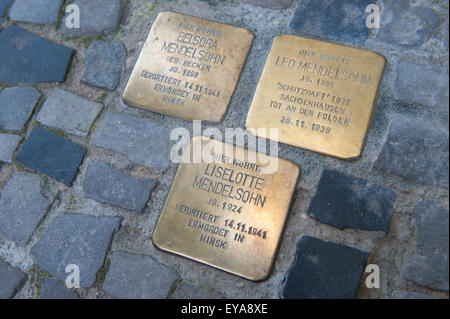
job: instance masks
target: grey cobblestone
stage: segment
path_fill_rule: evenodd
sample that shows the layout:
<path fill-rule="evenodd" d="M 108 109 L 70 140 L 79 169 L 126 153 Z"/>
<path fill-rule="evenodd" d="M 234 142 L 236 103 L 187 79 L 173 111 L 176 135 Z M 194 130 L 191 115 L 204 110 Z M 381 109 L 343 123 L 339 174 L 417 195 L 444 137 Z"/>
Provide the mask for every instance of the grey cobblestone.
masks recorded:
<path fill-rule="evenodd" d="M 411 181 L 429 185 L 433 185 L 448 188 L 449 157 L 448 150 L 448 132 L 441 128 L 437 128 L 431 123 L 425 121 L 404 116 L 396 115 L 391 118 L 387 138 L 375 163 L 374 167 L 383 171 L 397 175 Z"/>
<path fill-rule="evenodd" d="M 190 299 L 188 300 L 195 299 L 224 299 L 223 295 L 216 291 L 203 288 L 194 285 L 183 281 L 184 282 L 178 283 L 174 292 L 170 297 L 172 299 Z"/>
<path fill-rule="evenodd" d="M 88 288 L 94 285 L 98 272 L 103 264 L 106 253 L 111 241 L 113 233 L 119 228 L 120 220 L 118 217 L 97 217 L 72 214 L 65 214 L 56 217 L 51 223 L 39 239 L 39 240 L 32 248 L 32 254 L 36 263 L 51 274 L 64 281 L 67 275 L 66 271 L 66 267 L 71 264 L 77 265 L 80 270 L 80 286 L 84 288 Z"/>
<path fill-rule="evenodd" d="M 308 208 L 308 213 L 311 217 L 341 229 L 349 227 L 358 229 L 367 230 L 388 232 L 395 202 L 397 196 L 394 191 L 388 188 L 368 184 L 366 180 L 347 175 L 337 171 L 323 170 L 316 193 Z"/>
<path fill-rule="evenodd" d="M 438 26 L 440 22 L 440 17 L 436 12 L 429 8 L 418 6 L 412 6 L 409 0 L 383 0 L 383 10 L 381 26 L 377 34 L 376 39 L 395 46 L 410 48 L 418 47 L 427 41 Z"/>
<path fill-rule="evenodd" d="M 101 202 L 122 207 L 139 212 L 144 208 L 149 198 L 151 190 L 155 187 L 156 183 L 155 179 L 136 178 L 112 168 L 107 164 L 103 162 L 93 161 L 88 168 L 83 183 L 83 189 L 87 196 Z"/>
<path fill-rule="evenodd" d="M 245 0 L 247 3 L 260 6 L 266 8 L 274 9 L 275 10 L 279 10 L 288 8 L 292 5 L 293 1 L 294 0 Z"/>
<path fill-rule="evenodd" d="M 64 0 L 14 0 L 13 4 L 9 12 L 9 18 L 14 21 L 48 24 L 55 23 L 58 18 L 59 10 Z"/>
<path fill-rule="evenodd" d="M 118 41 L 109 42 L 103 41 L 93 41 L 89 46 L 86 53 L 86 64 L 83 72 L 82 81 L 86 84 L 114 91 L 118 84 L 119 84 L 123 66 L 126 56 L 126 51 L 122 43 Z"/>
<path fill-rule="evenodd" d="M 437 297 L 429 295 L 418 293 L 406 291 L 398 290 L 399 291 L 394 291 L 392 295 L 392 299 L 438 299 Z"/>
<path fill-rule="evenodd" d="M 13 25 L 11 25 L 0 31 L 0 61 L 0 82 L 15 83 L 63 82 L 73 52 L 70 48 L 48 40 Z"/>
<path fill-rule="evenodd" d="M 2 16 L 3 18 L 3 16 L 5 12 L 7 7 L 10 0 L 0 0 L 0 20 Z"/>
<path fill-rule="evenodd" d="M 80 16 L 84 17 L 80 21 L 80 28 L 68 28 L 65 23 L 61 23 L 60 32 L 65 37 L 79 37 L 94 36 L 115 31 L 117 28 L 120 20 L 121 10 L 121 0 L 98 0 L 94 1 L 86 0 L 74 0 L 72 4 L 77 5 L 80 10 Z M 61 21 L 66 21 L 69 14 L 66 14 Z"/>
<path fill-rule="evenodd" d="M 11 163 L 12 158 L 13 154 L 19 143 L 21 139 L 21 137 L 17 135 L 9 134 L 1 134 L 0 132 L 0 162 L 4 162 Z"/>
<path fill-rule="evenodd" d="M 44 282 L 40 288 L 40 293 L 39 295 L 40 299 L 79 299 L 79 297 L 69 289 L 59 280 L 53 278 L 49 278 Z"/>
<path fill-rule="evenodd" d="M 22 286 L 24 282 L 26 277 L 24 273 L 17 269 L 13 268 L 9 265 L 0 259 L 0 299 L 5 299 L 12 298 Z"/>
<path fill-rule="evenodd" d="M 316 238 L 304 236 L 300 240 L 297 245 L 297 251 L 295 260 L 287 276 L 283 289 L 283 297 L 287 299 L 320 298 L 352 298 L 356 297 L 360 282 L 368 256 L 369 254 L 354 248 L 334 243 L 324 241 Z"/>
<path fill-rule="evenodd" d="M 449 85 L 448 78 L 448 70 L 446 71 L 431 65 L 418 64 L 404 60 L 400 60 L 397 67 L 397 73 L 394 90 L 396 94 L 397 99 L 401 101 L 416 103 L 433 106 L 435 108 L 439 107 L 443 110 L 448 109 L 448 89 Z"/>
<path fill-rule="evenodd" d="M 22 131 L 31 114 L 34 107 L 38 101 L 41 95 L 36 89 L 29 87 L 10 87 L 3 89 L 0 93 L 0 128 L 12 131 Z"/>
<path fill-rule="evenodd" d="M 67 185 L 71 185 L 83 158 L 86 152 L 84 147 L 52 133 L 40 127 L 36 126 L 32 131 L 19 150 L 16 160 L 20 163 L 30 168 L 47 175 Z"/>
<path fill-rule="evenodd" d="M 51 190 L 45 186 L 45 181 L 38 175 L 21 172 L 16 172 L 5 186 L 1 194 L 0 201 L 0 232 L 8 239 L 13 241 L 22 246 L 26 244 L 30 239 L 38 225 L 56 196 L 56 190 Z"/>
<path fill-rule="evenodd" d="M 50 94 L 41 109 L 36 119 L 40 123 L 51 127 L 58 128 L 74 135 L 85 137 L 87 136 L 92 125 L 102 108 L 101 104 L 90 101 L 67 91 L 57 88 L 55 88 Z"/>
<path fill-rule="evenodd" d="M 131 161 L 137 164 L 156 169 L 163 169 L 168 167 L 169 163 L 169 132 L 163 127 L 151 120 L 147 119 L 141 119 L 122 113 L 108 113 L 104 121 L 96 132 L 92 142 L 93 145 L 117 152 L 123 154 Z"/>
<path fill-rule="evenodd" d="M 353 1 L 337 0 L 331 2 L 327 1 L 304 0 L 298 5 L 294 16 L 290 24 L 291 31 L 300 35 L 312 36 L 316 36 L 353 42 L 364 42 L 368 37 L 368 29 L 365 24 L 365 8 L 374 1 L 370 0 L 355 0 Z"/>
<path fill-rule="evenodd" d="M 407 257 L 403 271 L 403 275 L 405 279 L 413 281 L 421 285 L 443 290 L 449 290 L 449 226 L 449 212 L 443 208 L 430 201 L 423 201 L 415 209 L 414 214 L 414 218 L 416 229 L 416 251 L 410 253 Z"/>
<path fill-rule="evenodd" d="M 166 266 L 159 263 L 150 257 L 146 256 L 136 255 L 120 252 L 114 252 L 111 258 L 111 263 L 103 287 L 104 291 L 111 296 L 118 298 L 130 298 L 134 299 L 155 298 L 166 298 L 170 290 L 177 279 L 178 275 Z"/>

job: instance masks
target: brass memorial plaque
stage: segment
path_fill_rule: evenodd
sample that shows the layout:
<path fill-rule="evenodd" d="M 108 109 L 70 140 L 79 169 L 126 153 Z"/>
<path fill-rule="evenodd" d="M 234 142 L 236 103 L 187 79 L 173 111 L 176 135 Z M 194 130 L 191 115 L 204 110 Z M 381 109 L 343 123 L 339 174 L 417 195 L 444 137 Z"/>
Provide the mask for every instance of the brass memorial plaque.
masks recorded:
<path fill-rule="evenodd" d="M 385 58 L 378 53 L 290 35 L 277 36 L 274 40 L 247 116 L 246 127 L 252 134 L 257 135 L 257 128 L 279 128 L 279 141 L 284 143 L 344 159 L 357 158 L 361 153 L 374 110 L 374 104 L 385 64 Z"/>
<path fill-rule="evenodd" d="M 160 12 L 154 22 L 124 91 L 123 96 L 124 102 L 130 105 L 189 120 L 206 120 L 220 123 L 225 113 L 253 39 L 253 34 L 246 29 L 173 12 Z"/>
<path fill-rule="evenodd" d="M 153 244 L 159 248 L 209 265 L 255 281 L 265 279 L 269 275 L 274 261 L 291 200 L 298 178 L 300 169 L 292 162 L 237 147 L 203 137 L 194 137 L 189 147 L 191 151 L 183 154 L 183 161 L 179 166 L 169 194 L 153 235 Z M 208 149 L 201 162 L 193 163 L 184 162 L 189 156 L 195 144 Z M 267 159 L 277 161 L 277 168 L 275 172 L 267 173 Z M 226 147 L 230 147 L 235 155 L 227 156 Z M 237 152 L 242 152 L 244 157 L 236 157 Z M 259 154 L 263 159 L 251 160 Z"/>

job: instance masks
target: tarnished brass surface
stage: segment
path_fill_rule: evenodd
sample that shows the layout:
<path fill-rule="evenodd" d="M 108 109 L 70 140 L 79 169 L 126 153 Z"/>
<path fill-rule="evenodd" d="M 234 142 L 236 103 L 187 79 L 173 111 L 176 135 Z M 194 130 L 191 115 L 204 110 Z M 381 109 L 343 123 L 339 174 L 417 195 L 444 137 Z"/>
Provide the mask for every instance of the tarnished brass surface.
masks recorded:
<path fill-rule="evenodd" d="M 288 144 L 344 159 L 356 158 L 361 154 L 374 111 L 374 104 L 385 64 L 385 58 L 378 53 L 290 35 L 282 35 L 275 38 L 255 93 L 247 116 L 246 127 L 251 133 L 257 135 L 256 128 L 279 128 L 279 141 Z"/>
<path fill-rule="evenodd" d="M 152 111 L 190 120 L 206 120 L 214 122 L 220 122 L 225 113 L 253 39 L 253 34 L 246 29 L 207 20 L 187 15 L 167 11 L 159 14 L 154 22 L 124 91 L 123 99 L 127 104 Z"/>
<path fill-rule="evenodd" d="M 180 164 L 164 207 L 153 235 L 153 243 L 159 248 L 212 266 L 255 281 L 264 279 L 269 275 L 274 261 L 291 200 L 298 178 L 300 169 L 290 161 L 279 159 L 277 171 L 271 174 L 262 174 L 259 166 L 268 167 L 257 159 L 256 164 L 246 166 L 247 160 L 257 153 L 239 148 L 245 155 L 243 162 L 234 162 L 236 156 L 223 158 L 224 151 L 210 149 L 206 158 L 214 158 L 214 162 L 184 163 Z M 204 147 L 208 145 L 226 146 L 225 143 L 201 137 L 193 137 L 190 146 L 191 151 L 196 142 Z M 185 160 L 190 155 L 186 151 L 183 156 Z M 236 152 L 238 148 L 227 144 Z"/>

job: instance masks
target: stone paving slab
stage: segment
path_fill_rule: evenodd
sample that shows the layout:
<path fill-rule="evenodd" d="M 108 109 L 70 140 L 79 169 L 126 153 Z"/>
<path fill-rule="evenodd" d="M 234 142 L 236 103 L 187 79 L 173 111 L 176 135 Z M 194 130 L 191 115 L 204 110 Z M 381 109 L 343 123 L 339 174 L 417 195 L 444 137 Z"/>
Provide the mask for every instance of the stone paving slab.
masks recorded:
<path fill-rule="evenodd" d="M 72 264 L 78 266 L 80 270 L 80 286 L 83 288 L 88 288 L 94 285 L 98 272 L 102 266 L 114 232 L 119 228 L 120 222 L 120 218 L 116 217 L 98 217 L 74 214 L 64 214 L 55 218 L 41 236 L 38 241 L 32 248 L 31 253 L 36 263 L 48 272 L 64 282 L 68 275 L 65 271 L 67 266 Z"/>
<path fill-rule="evenodd" d="M 158 170 L 167 168 L 169 164 L 169 138 L 170 134 L 168 130 L 157 123 L 149 119 L 142 119 L 122 113 L 111 112 L 107 114 L 105 119 L 96 132 L 92 140 L 93 145 L 123 154 L 131 161 L 137 164 Z"/>
<path fill-rule="evenodd" d="M 449 155 L 448 151 L 449 145 L 448 131 L 439 128 L 429 122 L 400 115 L 391 116 L 387 138 L 374 165 L 376 169 L 402 177 L 406 180 L 422 184 L 443 187 L 448 189 L 449 185 L 448 175 L 449 171 Z"/>
<path fill-rule="evenodd" d="M 111 263 L 103 285 L 103 289 L 107 294 L 116 298 L 127 299 L 159 299 L 166 298 L 173 285 L 178 278 L 178 275 L 168 267 L 156 261 L 152 258 L 148 256 L 138 255 L 134 255 L 122 252 L 114 252 L 111 258 Z"/>
<path fill-rule="evenodd" d="M 0 259 L 0 299 L 7 299 L 12 298 L 20 290 L 24 283 L 27 276 L 19 270 L 12 267 L 5 262 Z"/>
<path fill-rule="evenodd" d="M 80 17 L 84 17 L 80 21 L 80 28 L 68 28 L 65 23 L 61 23 L 60 32 L 65 37 L 79 37 L 94 36 L 112 32 L 116 30 L 120 22 L 121 10 L 121 0 L 98 0 L 94 1 L 88 0 L 75 0 L 71 4 L 78 5 L 80 12 Z M 66 20 L 69 14 L 67 14 L 63 17 L 62 21 Z"/>
<path fill-rule="evenodd" d="M 322 222 L 341 229 L 350 228 L 373 231 L 383 231 L 386 235 L 389 230 L 394 205 L 397 197 L 395 192 L 391 189 L 374 184 L 370 184 L 366 180 L 348 175 L 337 171 L 329 170 L 324 170 L 321 176 L 315 195 L 310 203 L 307 211 L 309 216 Z"/>
<path fill-rule="evenodd" d="M 433 65 L 419 64 L 402 59 L 398 62 L 396 78 L 394 86 L 394 91 L 397 99 L 405 102 L 422 104 L 426 106 L 440 107 L 444 110 L 448 110 L 448 91 L 449 93 L 448 71 L 443 70 Z"/>
<path fill-rule="evenodd" d="M 136 211 L 141 212 L 146 205 L 151 192 L 156 185 L 157 181 L 156 179 L 137 178 L 112 168 L 106 163 L 97 161 L 93 161 L 89 166 L 83 181 L 83 190 L 87 196 L 100 202 L 117 206 Z"/>
<path fill-rule="evenodd" d="M 13 21 L 25 22 L 34 23 L 51 24 L 56 22 L 58 18 L 59 13 L 63 0 L 14 0 L 13 4 L 9 11 L 9 18 Z"/>
<path fill-rule="evenodd" d="M 100 103 L 93 102 L 67 91 L 57 88 L 55 88 L 50 94 L 41 109 L 36 119 L 40 123 L 51 127 L 58 128 L 68 133 L 83 137 L 87 136 L 92 125 L 103 107 Z"/>
<path fill-rule="evenodd" d="M 307 236 L 303 236 L 298 242 L 296 256 L 295 260 L 288 273 L 283 289 L 282 296 L 286 299 L 300 299 L 321 298 L 326 299 L 330 298 L 334 299 L 355 298 L 358 291 L 361 279 L 368 256 L 368 253 L 362 251 L 354 248 L 338 244 L 324 241 L 320 239 Z"/>
<path fill-rule="evenodd" d="M 377 33 L 376 38 L 378 40 L 395 46 L 407 48 L 413 48 L 418 47 L 427 41 L 438 26 L 440 22 L 440 18 L 438 14 L 431 9 L 421 6 L 414 6 L 407 0 L 383 0 L 383 13 L 381 16 L 381 26 Z"/>
<path fill-rule="evenodd" d="M 56 191 L 53 191 L 46 187 L 43 180 L 39 175 L 22 172 L 16 172 L 6 184 L 1 194 L 0 201 L 0 231 L 6 238 L 15 242 L 19 245 L 23 246 L 28 243 L 38 225 L 46 213 L 50 205 L 53 201 L 56 195 Z"/>
<path fill-rule="evenodd" d="M 439 298 L 434 296 L 418 293 L 401 290 L 397 290 L 395 291 L 394 291 L 391 298 L 394 299 L 439 299 Z"/>
<path fill-rule="evenodd" d="M 53 278 L 49 278 L 42 284 L 39 291 L 40 291 L 39 295 L 40 299 L 79 299 L 79 297 L 69 289 L 59 280 Z"/>
<path fill-rule="evenodd" d="M 174 292 L 170 297 L 170 299 L 190 299 L 188 300 L 195 299 L 225 299 L 223 295 L 216 291 L 203 288 L 194 285 L 183 281 L 184 282 L 178 283 Z"/>
<path fill-rule="evenodd" d="M 365 9 L 369 4 L 373 4 L 373 0 L 356 0 L 350 1 L 342 0 L 328 1 L 302 0 L 296 10 L 293 18 L 290 24 L 291 31 L 300 35 L 305 35 L 311 37 L 319 36 L 337 40 L 341 40 L 358 43 L 363 42 L 368 38 L 369 29 L 365 25 L 366 14 Z"/>
<path fill-rule="evenodd" d="M 0 61 L 0 82 L 11 83 L 27 83 L 50 82 L 62 82 L 64 78 L 69 65 L 73 50 L 70 48 L 48 40 L 13 25 L 11 25 L 0 31 Z"/>
<path fill-rule="evenodd" d="M 36 125 L 19 150 L 16 160 L 20 163 L 30 168 L 47 175 L 67 185 L 71 185 L 83 158 L 87 150 L 83 146 L 74 143 L 66 139 L 56 135 Z"/>
<path fill-rule="evenodd" d="M 260 6 L 266 8 L 268 8 L 276 10 L 280 10 L 288 8 L 292 5 L 293 1 L 294 0 L 245 0 L 245 2 L 251 4 Z"/>
<path fill-rule="evenodd" d="M 114 91 L 119 83 L 122 72 L 123 64 L 126 58 L 126 51 L 124 45 L 118 41 L 109 42 L 103 41 L 93 41 L 89 46 L 86 53 L 86 63 L 81 80 L 86 84 L 97 87 Z"/>
<path fill-rule="evenodd" d="M 0 0 L 0 19 L 5 13 L 5 12 L 10 0 Z"/>
<path fill-rule="evenodd" d="M 11 163 L 12 158 L 13 154 L 17 147 L 21 139 L 21 137 L 17 135 L 9 134 L 5 133 L 5 134 L 0 133 L 0 162 L 4 162 Z"/>
<path fill-rule="evenodd" d="M 11 131 L 17 132 L 22 131 L 41 95 L 36 89 L 29 87 L 9 87 L 4 89 L 0 93 L 0 128 Z"/>
<path fill-rule="evenodd" d="M 416 230 L 416 236 L 415 251 L 408 255 L 405 261 L 402 275 L 406 280 L 410 280 L 424 286 L 449 291 L 449 211 L 431 201 L 424 201 L 416 206 L 413 217 Z"/>

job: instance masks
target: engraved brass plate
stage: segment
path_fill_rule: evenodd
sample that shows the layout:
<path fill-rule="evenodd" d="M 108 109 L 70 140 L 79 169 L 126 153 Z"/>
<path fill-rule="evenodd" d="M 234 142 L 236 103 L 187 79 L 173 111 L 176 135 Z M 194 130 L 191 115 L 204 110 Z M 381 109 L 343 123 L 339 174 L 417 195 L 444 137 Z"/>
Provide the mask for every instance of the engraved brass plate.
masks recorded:
<path fill-rule="evenodd" d="M 182 162 L 179 166 L 169 194 L 153 235 L 153 244 L 159 248 L 212 266 L 255 281 L 265 279 L 270 273 L 275 257 L 293 193 L 297 182 L 300 169 L 290 161 L 279 159 L 276 173 L 262 173 L 267 164 L 266 160 L 247 161 L 258 153 L 202 137 L 194 137 L 191 141 L 190 150 L 196 142 L 204 148 L 208 145 L 225 149 L 225 145 L 232 148 L 235 153 L 239 150 L 245 155 L 236 161 L 236 155 L 226 157 L 224 152 L 213 148 L 206 153 L 208 160 L 195 163 Z M 184 159 L 190 154 L 185 152 Z M 265 158 L 274 158 L 264 154 Z"/>
<path fill-rule="evenodd" d="M 220 122 L 225 113 L 238 79 L 253 39 L 253 34 L 246 29 L 207 20 L 173 12 L 160 12 L 154 22 L 124 91 L 123 96 L 124 102 L 130 105 L 189 120 L 207 120 L 213 122 Z"/>
<path fill-rule="evenodd" d="M 247 116 L 246 127 L 252 134 L 257 135 L 256 128 L 279 128 L 279 141 L 284 143 L 344 159 L 354 158 L 360 156 L 374 111 L 374 104 L 385 64 L 385 58 L 378 53 L 290 35 L 280 35 L 274 40 Z"/>

